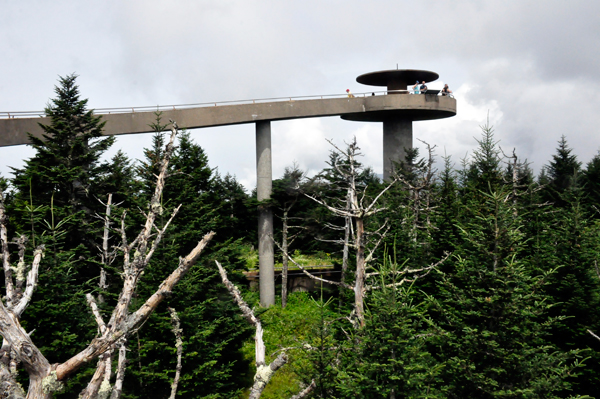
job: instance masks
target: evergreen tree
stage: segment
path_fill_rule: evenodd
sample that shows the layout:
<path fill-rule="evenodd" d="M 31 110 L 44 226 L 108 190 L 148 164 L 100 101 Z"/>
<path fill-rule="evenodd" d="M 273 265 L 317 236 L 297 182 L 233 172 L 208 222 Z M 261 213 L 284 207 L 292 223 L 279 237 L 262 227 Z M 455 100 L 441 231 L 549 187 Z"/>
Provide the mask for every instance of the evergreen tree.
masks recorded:
<path fill-rule="evenodd" d="M 77 83 L 75 74 L 59 79 L 60 85 L 55 88 L 56 96 L 45 109 L 46 116 L 50 118 L 50 125 L 40 125 L 44 131 L 43 138 L 29 136 L 36 154 L 27 161 L 24 169 L 14 169 L 13 184 L 18 193 L 18 201 L 27 202 L 31 187 L 34 191 L 37 203 L 47 205 L 52 201 L 56 210 L 64 210 L 65 214 L 79 220 L 73 222 L 73 227 L 89 224 L 93 210 L 98 208 L 95 197 L 100 196 L 99 187 L 95 184 L 98 176 L 107 169 L 107 165 L 100 162 L 101 155 L 114 143 L 114 137 L 101 138 L 104 125 L 100 116 L 95 116 L 92 110 L 87 109 L 87 99 L 81 99 Z M 80 228 L 69 231 L 67 239 L 73 246 L 81 236 L 74 236 L 82 232 Z"/>
<path fill-rule="evenodd" d="M 119 150 L 112 158 L 106 172 L 102 175 L 97 184 L 102 192 L 112 194 L 112 203 L 119 204 L 121 208 L 137 211 L 137 207 L 141 205 L 142 186 L 136 177 L 136 171 L 134 166 L 126 154 Z M 107 199 L 102 198 L 103 202 Z"/>
<path fill-rule="evenodd" d="M 548 313 L 559 320 L 552 325 L 548 341 L 563 351 L 593 349 L 587 354 L 592 357 L 586 362 L 586 366 L 573 381 L 577 393 L 592 395 L 600 390 L 600 385 L 595 377 L 600 369 L 600 343 L 590 336 L 587 331 L 600 329 L 600 316 L 596 310 L 600 306 L 599 289 L 596 278 L 594 265 L 597 261 L 600 238 L 594 224 L 590 223 L 580 201 L 570 199 L 563 207 L 547 209 L 539 217 L 541 221 L 537 235 L 532 241 L 533 257 L 532 267 L 540 272 L 552 269 L 556 270 L 547 280 L 544 291 L 552 305 Z"/>
<path fill-rule="evenodd" d="M 478 148 L 474 151 L 472 159 L 469 164 L 466 173 L 466 185 L 476 191 L 488 191 L 490 187 L 493 191 L 503 184 L 500 152 L 498 145 L 498 141 L 495 140 L 493 127 L 488 124 L 481 126 L 482 132 L 482 138 L 477 140 Z"/>
<path fill-rule="evenodd" d="M 591 209 L 591 215 L 596 218 L 600 217 L 600 153 L 598 153 L 588 162 L 585 169 L 582 173 L 582 188 L 586 197 L 585 201 Z"/>
<path fill-rule="evenodd" d="M 449 398 L 533 397 L 553 397 L 571 388 L 568 376 L 575 374 L 573 359 L 579 351 L 561 352 L 547 343 L 551 327 L 564 318 L 552 318 L 549 312 L 552 303 L 542 289 L 555 271 L 551 269 L 541 273 L 532 267 L 530 258 L 522 253 L 526 238 L 522 230 L 522 218 L 509 200 L 508 190 L 488 191 L 469 197 L 462 211 L 466 214 L 459 226 L 463 242 L 455 252 L 452 264 L 445 268 L 439 287 L 439 293 L 434 302 L 439 306 L 439 314 L 435 317 L 446 332 L 439 349 L 440 361 L 445 363 L 443 377 L 449 388 Z"/>
<path fill-rule="evenodd" d="M 568 203 L 566 196 L 570 195 L 579 188 L 578 181 L 581 170 L 581 164 L 577 159 L 577 157 L 568 146 L 565 136 L 562 136 L 558 143 L 558 147 L 555 154 L 552 157 L 552 161 L 544 168 L 550 183 L 545 191 L 545 199 L 552 202 L 558 206 L 564 206 Z"/>
<path fill-rule="evenodd" d="M 453 252 L 458 242 L 460 235 L 456 224 L 459 216 L 459 188 L 457 180 L 456 173 L 453 169 L 450 156 L 444 158 L 444 168 L 439 176 L 439 184 L 437 187 L 437 197 L 439 198 L 438 207 L 434 220 L 436 228 L 433 233 L 432 241 L 434 246 L 434 253 L 439 257 L 444 251 Z"/>
<path fill-rule="evenodd" d="M 412 286 L 399 285 L 397 274 L 400 266 L 388 259 L 379 269 L 381 274 L 373 281 L 379 288 L 373 291 L 367 300 L 366 323 L 364 328 L 356 332 L 348 348 L 343 351 L 343 370 L 338 377 L 338 388 L 343 398 L 444 398 L 443 392 L 444 387 L 439 385 L 439 374 L 444 364 L 435 359 L 428 350 L 430 339 L 439 333 L 428 319 L 425 303 L 419 302 Z"/>
<path fill-rule="evenodd" d="M 155 261 L 145 270 L 145 279 L 138 287 L 141 297 L 155 289 L 169 272 L 177 255 L 196 245 L 199 237 L 212 230 L 218 233 L 204 256 L 205 261 L 198 263 L 180 283 L 178 292 L 166 301 L 168 306 L 178 310 L 184 335 L 183 367 L 187 370 L 182 376 L 178 392 L 182 395 L 194 397 L 228 398 L 237 396 L 249 378 L 249 366 L 240 353 L 241 344 L 249 335 L 247 325 L 237 316 L 238 311 L 229 300 L 216 300 L 223 295 L 214 259 L 218 259 L 230 268 L 228 272 L 232 281 L 239 281 L 242 277 L 233 270 L 243 269 L 239 251 L 244 230 L 235 215 L 245 215 L 245 192 L 241 191 L 241 203 L 230 205 L 230 187 L 222 187 L 223 181 L 209 165 L 207 156 L 202 148 L 191 140 L 189 133 L 183 132 L 179 138 L 178 146 L 173 156 L 161 203 L 162 217 L 156 222 L 160 225 L 166 223 L 173 211 L 179 207 L 178 212 L 154 257 Z M 175 359 L 174 343 L 165 332 L 170 330 L 167 306 L 159 308 L 136 338 L 137 344 L 132 345 L 132 366 L 126 389 L 133 397 L 168 396 Z M 156 131 L 152 148 L 144 150 L 146 157 L 137 170 L 142 187 L 152 187 L 154 178 L 153 170 L 157 169 L 161 154 L 162 133 Z M 236 180 L 228 176 L 225 181 L 236 189 L 241 189 Z M 165 128 L 157 118 L 155 129 Z"/>

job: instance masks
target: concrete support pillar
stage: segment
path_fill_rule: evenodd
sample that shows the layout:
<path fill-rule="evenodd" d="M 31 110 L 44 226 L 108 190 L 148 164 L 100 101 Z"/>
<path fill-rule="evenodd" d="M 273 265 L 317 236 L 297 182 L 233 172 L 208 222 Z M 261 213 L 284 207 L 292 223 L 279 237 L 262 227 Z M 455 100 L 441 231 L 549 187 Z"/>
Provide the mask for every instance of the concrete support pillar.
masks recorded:
<path fill-rule="evenodd" d="M 264 308 L 275 304 L 274 265 L 274 253 L 273 242 L 271 238 L 273 234 L 273 214 L 271 209 L 259 207 L 258 214 L 258 236 L 259 270 L 260 303 Z M 271 130 L 270 121 L 261 121 L 256 123 L 256 143 L 257 165 L 257 197 L 258 201 L 270 199 L 272 190 L 272 169 L 271 146 Z"/>
<path fill-rule="evenodd" d="M 384 181 L 389 179 L 393 172 L 394 168 L 393 162 L 397 162 L 404 161 L 406 156 L 405 148 L 412 148 L 413 135 L 412 130 L 412 121 L 404 119 L 390 119 L 383 122 L 383 152 L 384 168 L 383 173 Z"/>

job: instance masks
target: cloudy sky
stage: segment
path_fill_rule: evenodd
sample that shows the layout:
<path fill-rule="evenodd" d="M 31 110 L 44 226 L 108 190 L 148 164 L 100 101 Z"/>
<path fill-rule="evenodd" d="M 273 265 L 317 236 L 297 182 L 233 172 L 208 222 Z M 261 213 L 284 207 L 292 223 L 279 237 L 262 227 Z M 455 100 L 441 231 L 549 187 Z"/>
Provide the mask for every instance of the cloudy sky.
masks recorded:
<path fill-rule="evenodd" d="M 90 108 L 160 105 L 341 93 L 348 88 L 357 93 L 373 90 L 356 82 L 358 74 L 385 69 L 424 69 L 437 72 L 441 78 L 428 86 L 438 89 L 447 82 L 457 97 L 458 113 L 455 118 L 414 123 L 414 137 L 436 145 L 438 155 L 449 154 L 456 163 L 475 148 L 480 128 L 488 116 L 502 147 L 530 160 L 536 172 L 550 159 L 562 134 L 584 164 L 600 150 L 600 1 L 571 0 L 455 0 L 446 2 L 423 0 L 404 1 L 310 0 L 297 1 L 265 0 L 86 0 L 20 1 L 0 0 L 0 112 L 42 110 L 52 96 L 57 77 L 76 72 L 82 96 L 89 99 Z M 349 122 L 333 117 L 272 123 L 274 177 L 280 177 L 285 167 L 295 162 L 311 173 L 323 168 L 329 149 L 326 137 L 340 143 L 356 136 L 365 156 L 363 162 L 382 172 L 382 124 Z M 232 173 L 249 188 L 256 184 L 253 124 L 191 131 L 193 139 L 206 149 L 211 164 L 222 173 Z M 33 153 L 29 147 L 0 148 L 0 174 L 6 176 Z M 143 148 L 150 145 L 151 135 L 119 136 L 111 154 L 121 147 L 131 158 L 141 158 Z"/>

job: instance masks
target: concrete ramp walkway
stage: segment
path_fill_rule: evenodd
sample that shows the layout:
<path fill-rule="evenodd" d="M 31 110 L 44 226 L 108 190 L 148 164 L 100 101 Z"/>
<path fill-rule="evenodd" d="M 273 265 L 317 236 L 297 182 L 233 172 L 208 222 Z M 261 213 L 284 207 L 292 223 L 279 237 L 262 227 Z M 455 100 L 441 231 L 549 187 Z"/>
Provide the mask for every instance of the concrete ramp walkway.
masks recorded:
<path fill-rule="evenodd" d="M 402 117 L 413 121 L 451 117 L 456 114 L 456 102 L 454 98 L 437 96 L 419 95 L 405 95 L 392 94 L 349 98 L 333 98 L 278 101 L 196 107 L 179 109 L 162 110 L 162 121 L 175 120 L 181 128 L 189 129 L 282 120 L 318 117 L 341 116 L 345 119 L 361 121 L 383 121 L 388 116 Z M 34 117 L 0 118 L 0 146 L 22 145 L 29 143 L 27 132 L 41 138 L 42 130 L 38 124 L 50 124 L 48 117 Z M 155 123 L 155 113 L 149 110 L 144 112 L 125 112 L 101 114 L 106 123 L 104 135 L 115 135 L 151 132 L 150 124 Z"/>

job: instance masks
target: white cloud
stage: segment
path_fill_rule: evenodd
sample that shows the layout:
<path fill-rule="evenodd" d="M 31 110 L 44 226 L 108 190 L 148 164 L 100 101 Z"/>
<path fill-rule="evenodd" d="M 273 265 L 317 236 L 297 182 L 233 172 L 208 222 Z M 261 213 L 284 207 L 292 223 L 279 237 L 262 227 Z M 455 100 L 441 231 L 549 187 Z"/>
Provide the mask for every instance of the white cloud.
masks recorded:
<path fill-rule="evenodd" d="M 339 93 L 349 88 L 354 92 L 372 90 L 354 82 L 357 75 L 375 70 L 399 68 L 421 68 L 439 72 L 440 80 L 431 84 L 432 89 L 446 82 L 455 92 L 458 103 L 458 116 L 449 119 L 414 123 L 414 135 L 453 155 L 454 161 L 473 149 L 488 113 L 503 148 L 515 148 L 538 168 L 548 161 L 562 133 L 584 163 L 600 148 L 600 137 L 596 133 L 600 103 L 600 27 L 596 21 L 600 11 L 600 2 L 528 0 L 516 2 L 459 0 L 445 3 L 429 0 L 383 0 L 369 3 L 352 0 L 285 2 L 270 0 L 224 0 L 216 2 L 181 0 L 86 1 L 60 0 L 49 2 L 27 0 L 4 3 L 0 19 L 0 51 L 3 55 L 0 111 L 41 110 L 52 96 L 58 76 L 78 72 L 82 97 L 89 98 L 91 108 L 188 103 L 256 98 Z M 360 124 L 330 118 L 273 123 L 274 173 L 277 178 L 294 159 L 315 172 L 324 165 L 330 147 L 322 138 L 332 138 L 340 143 L 356 135 L 365 155 L 365 163 L 381 169 L 381 124 Z M 191 134 L 207 151 L 211 163 L 222 173 L 233 173 L 249 187 L 255 183 L 254 127 L 249 125 L 196 131 Z M 19 160 L 32 154 L 24 147 L 0 148 L 0 174 L 7 175 L 9 165 L 18 166 Z M 137 158 L 150 142 L 148 136 L 120 137 L 117 144 Z"/>

